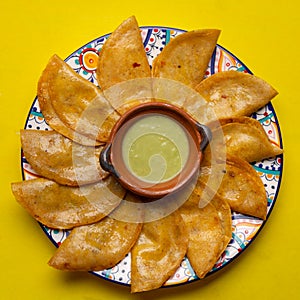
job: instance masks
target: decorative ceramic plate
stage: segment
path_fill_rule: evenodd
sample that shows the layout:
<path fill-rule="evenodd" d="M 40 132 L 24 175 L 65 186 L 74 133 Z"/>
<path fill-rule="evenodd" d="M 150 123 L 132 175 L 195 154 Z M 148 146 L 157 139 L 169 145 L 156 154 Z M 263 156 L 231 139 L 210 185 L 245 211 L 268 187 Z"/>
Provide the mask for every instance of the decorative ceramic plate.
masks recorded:
<path fill-rule="evenodd" d="M 236 213 L 232 213 L 232 238 L 228 246 L 209 274 L 216 272 L 235 259 L 241 252 L 245 250 L 258 234 L 266 221 Z M 108 34 L 98 38 L 83 46 L 67 57 L 65 61 L 77 72 L 83 77 L 97 85 L 95 74 L 97 63 L 98 53 L 109 36 Z M 264 184 L 268 199 L 268 210 L 267 219 L 270 214 L 274 205 L 279 191 L 282 173 L 283 155 L 253 164 L 253 168 L 258 172 Z M 150 66 L 153 60 L 170 40 L 176 36 L 184 32 L 183 30 L 164 27 L 141 27 L 141 33 Z M 205 77 L 221 71 L 232 70 L 251 73 L 251 72 L 242 62 L 231 53 L 218 44 L 212 56 Z M 281 134 L 277 118 L 272 104 L 268 104 L 251 116 L 258 120 L 262 125 L 272 143 L 282 147 Z M 120 284 L 130 285 L 130 272 L 131 274 L 130 262 L 131 258 L 129 254 L 117 265 L 110 269 L 92 273 L 98 276 Z M 189 263 L 188 259 L 184 259 L 175 274 L 165 283 L 165 287 L 193 281 L 198 279 Z M 40 110 L 37 98 L 35 98 L 27 118 L 25 129 L 52 130 L 46 123 Z M 58 247 L 68 235 L 70 231 L 49 229 L 41 224 L 42 228 L 52 242 Z M 27 180 L 37 176 L 28 163 L 23 155 L 21 164 L 24 179 Z"/>

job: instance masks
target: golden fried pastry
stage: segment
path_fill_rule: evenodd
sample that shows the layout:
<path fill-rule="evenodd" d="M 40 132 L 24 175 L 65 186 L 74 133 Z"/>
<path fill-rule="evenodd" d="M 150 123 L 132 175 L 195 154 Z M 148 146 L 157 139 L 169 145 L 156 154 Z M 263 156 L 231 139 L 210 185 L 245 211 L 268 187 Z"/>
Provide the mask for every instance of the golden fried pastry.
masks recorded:
<path fill-rule="evenodd" d="M 140 234 L 142 226 L 142 223 L 130 223 L 121 221 L 107 216 L 99 222 L 90 225 L 86 225 L 74 228 L 71 233 L 60 246 L 50 260 L 48 264 L 56 269 L 74 271 L 97 271 L 113 267 L 123 259 L 130 251 Z M 122 202 L 116 209 L 122 209 Z"/>
<path fill-rule="evenodd" d="M 23 152 L 27 160 L 35 171 L 47 178 L 55 181 L 60 184 L 74 186 L 95 182 L 99 181 L 108 176 L 108 173 L 101 169 L 99 162 L 99 158 L 101 147 L 90 147 L 77 144 L 65 137 L 54 131 L 25 130 L 21 130 L 21 143 Z"/>
<path fill-rule="evenodd" d="M 226 200 L 217 193 L 215 193 L 215 194 L 212 198 L 210 203 L 216 208 L 219 217 L 221 221 L 223 237 L 223 246 L 220 251 L 221 255 L 225 250 L 227 247 L 229 243 L 232 238 L 232 217 L 231 210 L 230 206 Z"/>
<path fill-rule="evenodd" d="M 220 251 L 220 256 L 228 245 L 232 237 L 232 219 L 231 210 L 230 206 L 226 200 L 222 197 L 215 191 L 204 185 L 202 181 L 198 180 L 197 184 L 194 190 L 195 193 L 200 196 L 200 200 L 194 197 L 198 202 L 199 207 L 205 206 L 207 203 L 211 203 L 216 209 L 221 222 L 223 235 L 223 247 Z"/>
<path fill-rule="evenodd" d="M 39 82 L 40 87 L 38 91 L 39 96 L 38 101 L 44 117 L 46 121 L 51 127 L 52 129 L 70 139 L 80 144 L 90 146 L 99 146 L 101 143 L 77 132 L 72 129 L 64 124 L 60 118 L 59 118 L 54 109 L 48 95 L 48 89 L 41 87 L 46 85 L 46 83 Z"/>
<path fill-rule="evenodd" d="M 96 74 L 98 82 L 102 90 L 104 91 L 113 86 L 121 82 L 138 78 L 150 77 L 150 68 L 144 48 L 140 31 L 138 24 L 134 16 L 132 16 L 126 20 L 113 32 L 105 43 L 100 52 Z"/>
<path fill-rule="evenodd" d="M 103 92 L 105 96 L 117 112 L 122 115 L 128 110 L 133 107 L 140 104 L 149 102 L 153 101 L 152 94 L 152 78 L 138 78 L 133 80 L 128 80 L 115 85 L 108 89 Z"/>
<path fill-rule="evenodd" d="M 109 103 L 104 97 L 100 89 L 90 82 L 79 75 L 65 62 L 56 55 L 51 58 L 41 76 L 38 83 L 38 98 L 41 109 L 46 121 L 51 127 L 52 123 L 60 133 L 61 126 L 61 122 L 67 127 L 74 131 L 86 136 L 95 141 L 105 142 L 108 134 L 114 123 L 112 120 L 106 120 L 109 115 L 113 114 L 114 110 Z M 57 118 L 53 117 L 55 114 Z M 104 125 L 105 121 L 108 123 Z"/>
<path fill-rule="evenodd" d="M 155 289 L 161 287 L 170 276 L 172 276 L 179 266 L 186 253 L 188 239 L 186 229 L 181 216 L 177 210 L 171 214 L 161 219 L 144 224 L 140 235 L 131 252 L 131 292 L 140 292 Z"/>
<path fill-rule="evenodd" d="M 203 120 L 203 108 L 206 109 L 206 102 L 204 98 L 191 87 L 181 82 L 173 80 L 166 78 L 159 77 L 155 78 L 152 78 L 152 85 L 153 101 L 166 102 L 176 106 L 184 110 L 193 117 L 193 118 L 201 123 L 206 123 L 208 119 L 204 118 Z"/>
<path fill-rule="evenodd" d="M 110 177 L 97 183 L 78 187 L 70 187 L 60 185 L 53 181 L 43 178 L 28 180 L 12 184 L 12 190 L 16 199 L 35 219 L 50 228 L 65 229 L 69 229 L 74 227 L 93 223 L 97 222 L 109 214 L 115 208 L 119 205 L 125 194 L 125 190 L 110 176 Z"/>
<path fill-rule="evenodd" d="M 283 150 L 278 146 L 271 142 L 259 121 L 245 116 L 239 117 L 225 118 L 206 124 L 211 128 L 213 137 L 211 143 L 204 151 L 204 158 L 202 161 L 202 165 L 211 165 L 212 161 L 221 160 L 226 157 L 226 154 L 236 156 L 249 162 L 260 161 L 264 159 L 274 157 L 283 153 Z"/>
<path fill-rule="evenodd" d="M 276 145 L 272 144 L 262 126 L 259 121 L 252 118 L 246 117 L 237 117 L 235 118 L 228 118 L 219 120 L 220 124 L 220 127 L 214 130 L 222 130 L 224 137 L 226 148 L 227 153 L 232 155 L 237 156 L 249 162 L 260 161 L 263 159 L 278 156 L 276 155 L 282 154 L 282 149 Z"/>
<path fill-rule="evenodd" d="M 201 169 L 201 173 L 199 180 L 206 184 L 214 186 L 213 190 L 218 186 L 217 192 L 228 202 L 232 210 L 244 214 L 249 215 L 263 219 L 266 219 L 267 209 L 267 198 L 265 189 L 260 177 L 249 163 L 237 157 L 227 155 L 227 160 L 225 164 L 220 163 L 220 168 L 214 168 L 214 172 L 212 173 L 212 166 L 203 166 Z M 217 180 L 221 180 L 216 183 Z"/>
<path fill-rule="evenodd" d="M 127 190 L 126 195 L 123 201 L 122 200 L 122 205 L 118 207 L 118 208 L 111 212 L 110 216 L 111 218 L 130 223 L 143 223 L 145 220 L 145 210 L 146 210 L 143 202 L 142 202 L 140 197 L 132 193 Z"/>
<path fill-rule="evenodd" d="M 117 110 L 114 110 L 114 111 L 107 115 L 106 119 L 101 124 L 99 130 L 99 136 L 101 136 L 100 140 L 103 141 L 107 142 L 109 138 L 110 134 L 111 131 L 115 124 L 118 120 L 120 117 L 120 115 Z M 95 118 L 97 118 L 97 115 L 95 115 Z M 84 127 L 84 124 L 83 125 Z"/>
<path fill-rule="evenodd" d="M 80 144 L 88 146 L 99 146 L 101 143 L 77 132 L 66 126 L 59 118 L 54 110 L 50 101 L 47 101 L 39 100 L 39 104 L 43 112 L 43 115 L 48 125 L 49 124 L 50 125 L 52 129 L 66 137 Z M 41 99 L 46 99 L 41 96 Z"/>
<path fill-rule="evenodd" d="M 194 87 L 202 81 L 218 39 L 221 30 L 211 29 L 205 29 L 203 30 L 197 30 L 184 33 L 176 37 L 167 44 L 153 62 L 152 75 L 155 77 L 167 78 L 184 83 L 189 86 Z"/>
<path fill-rule="evenodd" d="M 204 80 L 194 88 L 206 99 L 208 107 L 214 111 L 214 116 L 212 116 L 210 121 L 213 121 L 213 117 L 217 119 L 229 117 L 244 116 L 248 116 L 268 103 L 273 98 L 277 95 L 277 91 L 265 81 L 253 75 L 246 73 L 235 71 L 225 71 L 216 73 Z"/>
<path fill-rule="evenodd" d="M 218 214 L 218 211 L 214 205 L 209 202 L 202 207 L 199 207 L 202 195 L 202 188 L 198 186 L 193 191 L 187 201 L 179 209 L 188 231 L 188 243 L 187 256 L 196 274 L 199 278 L 203 278 L 211 270 L 225 248 L 224 243 L 224 230 L 221 219 Z M 226 218 L 227 222 L 231 223 L 231 215 L 230 220 Z"/>

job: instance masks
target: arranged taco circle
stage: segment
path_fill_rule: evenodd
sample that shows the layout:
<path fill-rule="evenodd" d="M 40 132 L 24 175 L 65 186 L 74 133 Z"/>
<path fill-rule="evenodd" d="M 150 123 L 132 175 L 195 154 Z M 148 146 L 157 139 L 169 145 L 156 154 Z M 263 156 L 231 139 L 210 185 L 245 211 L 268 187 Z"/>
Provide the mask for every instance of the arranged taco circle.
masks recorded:
<path fill-rule="evenodd" d="M 44 124 L 36 128 L 27 122 L 26 128 L 21 130 L 22 164 L 25 180 L 11 184 L 13 194 L 20 205 L 41 224 L 45 231 L 58 247 L 48 265 L 66 271 L 91 271 L 102 277 L 131 286 L 131 292 L 135 293 L 204 278 L 228 263 L 251 241 L 267 218 L 277 194 L 269 193 L 267 181 L 279 189 L 282 151 L 279 132 L 270 102 L 278 92 L 264 80 L 255 76 L 236 58 L 217 44 L 221 31 L 217 29 L 199 29 L 188 32 L 167 28 L 140 28 L 135 17 L 130 17 L 119 25 L 111 34 L 86 45 L 65 61 L 55 54 L 49 60 L 37 84 L 37 96 L 31 116 L 40 118 Z M 139 182 L 150 194 L 142 194 L 125 183 L 124 176 L 137 177 L 130 182 Z M 144 110 L 138 119 L 131 113 L 125 129 L 116 128 L 131 110 L 135 112 Z M 159 188 L 173 187 L 175 183 L 179 188 L 155 195 Z M 242 226 L 248 227 L 245 240 L 239 239 L 239 231 Z M 89 67 L 85 56 L 91 52 L 93 65 Z M 115 274 L 123 267 L 124 278 L 116 279 Z M 166 106 L 173 107 L 181 116 L 167 111 Z M 161 113 L 145 103 L 160 105 Z M 118 144 L 114 144 L 121 132 L 125 133 Z M 192 170 L 187 181 L 186 165 Z M 186 129 L 184 122 L 188 122 L 194 130 Z M 59 242 L 54 239 L 55 231 L 60 234 Z M 190 152 L 196 140 L 197 152 Z M 118 168 L 123 161 L 125 172 Z"/>

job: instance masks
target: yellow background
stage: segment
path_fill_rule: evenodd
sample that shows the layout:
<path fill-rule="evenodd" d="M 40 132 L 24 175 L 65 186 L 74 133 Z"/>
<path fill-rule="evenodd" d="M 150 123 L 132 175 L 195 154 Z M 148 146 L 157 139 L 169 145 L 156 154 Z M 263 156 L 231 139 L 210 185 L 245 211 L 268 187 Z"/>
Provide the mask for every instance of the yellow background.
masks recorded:
<path fill-rule="evenodd" d="M 0 243 L 0 299 L 61 299 L 65 300 L 118 299 L 275 299 L 300 299 L 299 284 L 300 277 L 299 244 L 300 200 L 298 196 L 299 182 L 299 99 L 299 24 L 299 1 L 263 0 L 240 1 L 229 0 L 161 1 L 125 0 L 98 1 L 68 0 L 1 0 L 0 5 L 0 64 L 1 150 Z M 218 28 L 222 30 L 218 43 L 232 52 L 246 64 L 253 72 L 273 85 L 280 92 L 273 102 L 280 123 L 284 146 L 284 173 L 279 197 L 269 220 L 255 241 L 241 256 L 213 278 L 186 285 L 135 295 L 130 295 L 129 288 L 108 282 L 87 273 L 81 274 L 64 273 L 48 267 L 47 262 L 55 249 L 37 224 L 15 201 L 10 190 L 10 182 L 21 180 L 19 131 L 24 125 L 26 117 L 36 93 L 37 80 L 51 55 L 55 52 L 64 58 L 79 47 L 101 35 L 111 32 L 129 15 L 136 15 L 140 25 L 160 25 L 180 28 L 188 30 L 199 28 Z"/>

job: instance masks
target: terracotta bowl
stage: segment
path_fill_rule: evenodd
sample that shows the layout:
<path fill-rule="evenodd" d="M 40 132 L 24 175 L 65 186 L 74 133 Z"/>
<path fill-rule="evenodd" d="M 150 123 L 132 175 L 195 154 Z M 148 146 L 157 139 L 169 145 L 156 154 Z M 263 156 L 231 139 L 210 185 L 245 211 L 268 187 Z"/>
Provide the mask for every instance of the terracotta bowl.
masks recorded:
<path fill-rule="evenodd" d="M 208 144 L 211 138 L 211 131 L 207 126 L 200 124 L 194 120 L 191 116 L 181 109 L 168 103 L 158 102 L 150 102 L 136 106 L 126 112 L 118 121 L 112 129 L 108 142 L 100 154 L 100 163 L 102 168 L 110 173 L 127 189 L 138 195 L 148 198 L 160 198 L 169 194 L 177 191 L 187 184 L 199 169 L 203 151 Z M 153 182 L 146 181 L 135 175 L 128 167 L 125 163 L 123 149 L 124 138 L 129 129 L 139 120 L 150 115 L 158 115 L 167 117 L 179 124 L 184 131 L 188 142 L 188 154 L 185 162 L 178 174 L 168 180 Z"/>

